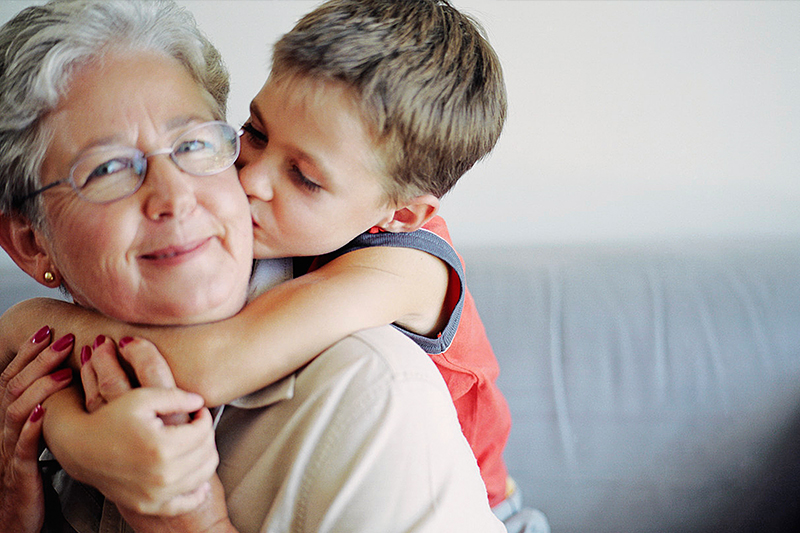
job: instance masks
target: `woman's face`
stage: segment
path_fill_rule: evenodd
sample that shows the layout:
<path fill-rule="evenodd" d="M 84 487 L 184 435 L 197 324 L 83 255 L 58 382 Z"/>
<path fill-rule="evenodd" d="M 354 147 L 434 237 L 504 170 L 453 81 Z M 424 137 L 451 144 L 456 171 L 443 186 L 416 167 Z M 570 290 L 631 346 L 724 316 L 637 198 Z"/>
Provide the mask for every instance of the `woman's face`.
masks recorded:
<path fill-rule="evenodd" d="M 138 191 L 128 197 L 105 204 L 94 204 L 79 197 L 67 183 L 43 192 L 46 229 L 39 239 L 76 303 L 127 322 L 155 324 L 189 324 L 221 319 L 236 313 L 243 306 L 252 258 L 252 229 L 248 203 L 233 167 L 213 176 L 199 177 L 185 173 L 174 164 L 168 153 L 148 157 L 145 179 Z M 112 144 L 136 148 L 147 153 L 171 147 L 179 135 L 194 125 L 215 119 L 210 96 L 194 82 L 188 73 L 174 60 L 153 54 L 110 55 L 101 62 L 79 68 L 59 106 L 45 121 L 54 134 L 42 167 L 42 186 L 67 177 L 74 162 L 90 147 Z"/>

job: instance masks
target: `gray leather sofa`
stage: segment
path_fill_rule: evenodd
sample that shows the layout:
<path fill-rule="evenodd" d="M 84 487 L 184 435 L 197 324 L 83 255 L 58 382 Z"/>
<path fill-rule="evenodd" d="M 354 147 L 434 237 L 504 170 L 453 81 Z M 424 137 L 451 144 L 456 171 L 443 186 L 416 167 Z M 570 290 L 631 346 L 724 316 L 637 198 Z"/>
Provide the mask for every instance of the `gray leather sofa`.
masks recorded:
<path fill-rule="evenodd" d="M 542 246 L 464 250 L 467 278 L 501 366 L 500 386 L 507 396 L 514 421 L 505 459 L 524 492 L 526 504 L 540 508 L 549 518 L 553 533 L 698 532 L 761 532 L 798 531 L 800 523 L 800 238 L 759 241 L 706 241 L 633 245 Z"/>
<path fill-rule="evenodd" d="M 671 242 L 634 245 L 529 246 L 514 248 L 474 248 L 462 250 L 469 284 L 500 362 L 500 384 L 510 404 L 514 422 L 506 454 L 507 464 L 524 492 L 526 504 L 545 511 L 554 533 L 702 532 L 792 532 L 800 522 L 800 238 L 776 240 Z M 1 270 L 0 311 L 26 295 L 45 293 L 14 267 Z"/>

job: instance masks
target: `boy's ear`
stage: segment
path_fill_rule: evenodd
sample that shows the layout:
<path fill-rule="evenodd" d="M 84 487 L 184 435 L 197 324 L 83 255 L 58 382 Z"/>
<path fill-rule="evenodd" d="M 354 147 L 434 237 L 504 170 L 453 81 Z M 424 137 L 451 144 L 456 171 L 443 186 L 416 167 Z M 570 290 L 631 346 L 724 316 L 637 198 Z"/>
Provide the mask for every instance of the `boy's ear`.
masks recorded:
<path fill-rule="evenodd" d="M 402 204 L 395 209 L 392 218 L 378 225 L 378 227 L 388 232 L 396 233 L 403 232 L 411 232 L 420 228 L 436 215 L 439 209 L 440 201 L 436 196 L 429 194 L 425 194 L 411 199 Z"/>
<path fill-rule="evenodd" d="M 48 287 L 53 288 L 59 287 L 62 282 L 59 272 L 52 263 L 49 252 L 42 244 L 41 233 L 33 228 L 32 224 L 25 217 L 0 213 L 0 245 L 19 267 L 38 282 Z"/>

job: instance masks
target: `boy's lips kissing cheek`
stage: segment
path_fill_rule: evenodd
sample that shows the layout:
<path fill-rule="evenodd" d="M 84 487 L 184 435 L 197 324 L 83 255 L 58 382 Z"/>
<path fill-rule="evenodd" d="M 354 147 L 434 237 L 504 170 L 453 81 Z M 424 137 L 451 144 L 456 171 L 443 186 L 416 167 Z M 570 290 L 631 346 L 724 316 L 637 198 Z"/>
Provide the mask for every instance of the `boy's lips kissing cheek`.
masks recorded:
<path fill-rule="evenodd" d="M 253 216 L 252 223 L 255 243 L 262 243 L 268 240 L 270 234 Z"/>

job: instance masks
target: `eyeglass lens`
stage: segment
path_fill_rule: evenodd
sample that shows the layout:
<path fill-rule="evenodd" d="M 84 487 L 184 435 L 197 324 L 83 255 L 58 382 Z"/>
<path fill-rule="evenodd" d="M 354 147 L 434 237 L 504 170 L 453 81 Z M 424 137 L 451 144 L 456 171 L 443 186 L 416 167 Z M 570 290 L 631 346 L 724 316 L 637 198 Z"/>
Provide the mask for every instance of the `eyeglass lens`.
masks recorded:
<path fill-rule="evenodd" d="M 147 157 L 164 153 L 166 151 L 158 151 L 151 154 L 145 154 L 136 149 L 128 147 L 103 147 L 87 153 L 71 168 L 71 183 L 80 196 L 87 200 L 98 203 L 103 203 L 123 198 L 135 192 L 144 180 L 147 166 Z M 225 122 L 211 122 L 199 125 L 182 134 L 173 144 L 169 155 L 173 162 L 184 172 L 197 176 L 208 176 L 224 171 L 232 165 L 238 155 L 239 139 L 236 130 Z"/>

